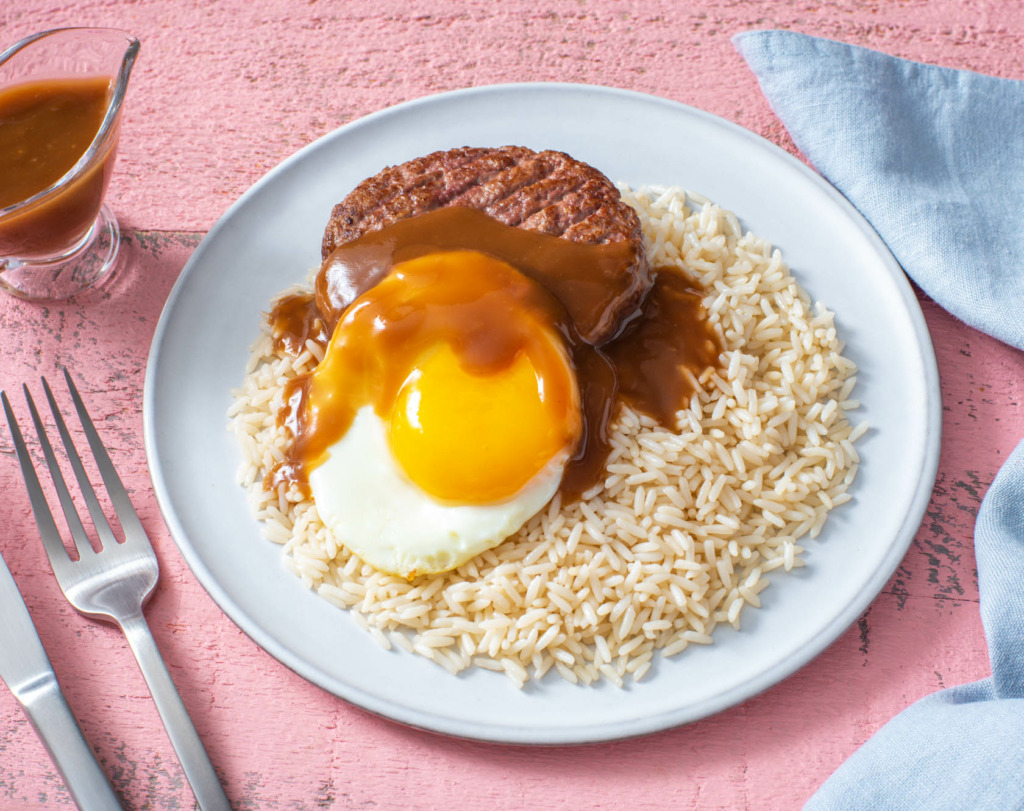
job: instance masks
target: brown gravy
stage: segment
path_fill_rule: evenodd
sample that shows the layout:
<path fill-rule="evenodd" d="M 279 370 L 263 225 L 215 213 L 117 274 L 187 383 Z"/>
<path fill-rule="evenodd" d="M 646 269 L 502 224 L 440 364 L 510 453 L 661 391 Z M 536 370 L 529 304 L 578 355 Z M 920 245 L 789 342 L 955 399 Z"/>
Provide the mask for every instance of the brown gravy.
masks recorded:
<path fill-rule="evenodd" d="M 327 327 L 316 305 L 314 294 L 291 294 L 277 302 L 271 317 L 272 335 L 275 351 L 284 351 L 293 355 L 299 355 L 305 347 L 308 339 L 324 348 L 329 343 L 331 332 Z"/>
<path fill-rule="evenodd" d="M 461 248 L 485 252 L 507 262 L 548 290 L 567 312 L 561 328 L 578 381 L 583 409 L 583 433 L 578 449 L 566 469 L 560 489 L 564 498 L 575 498 L 601 479 L 609 450 L 608 429 L 620 398 L 667 426 L 675 427 L 675 412 L 686 405 L 699 375 L 717 362 L 721 343 L 704 315 L 700 294 L 688 287 L 685 278 L 671 268 L 657 271 L 653 288 L 636 312 L 629 313 L 617 338 L 596 348 L 582 338 L 608 319 L 613 303 L 626 286 L 636 282 L 635 273 L 623 273 L 636 259 L 624 244 L 588 245 L 505 226 L 470 208 L 444 208 L 388 226 L 337 248 L 325 261 L 316 279 L 315 295 L 288 296 L 278 301 L 268 318 L 277 347 L 302 347 L 307 337 L 324 346 L 345 308 L 387 274 L 393 264 L 430 253 Z M 299 377 L 290 384 L 279 420 L 298 438 L 292 449 L 301 448 L 308 377 Z M 294 482 L 308 491 L 303 463 L 296 450 L 268 475 L 264 485 L 271 489 L 281 482 Z M 313 329 L 319 318 L 325 330 Z"/>
<path fill-rule="evenodd" d="M 0 161 L 4 174 L 0 189 L 0 208 L 13 206 L 48 188 L 62 178 L 84 154 L 97 134 L 107 109 L 110 81 L 108 76 L 28 82 L 4 88 L 0 93 Z M 57 252 L 70 246 L 88 231 L 97 215 L 109 175 L 112 151 L 59 195 L 0 221 L 0 255 L 28 258 Z"/>
<path fill-rule="evenodd" d="M 316 282 L 317 305 L 322 313 L 339 316 L 357 296 L 375 284 L 395 263 L 446 250 L 463 249 L 481 251 L 506 262 L 542 285 L 561 302 L 582 338 L 592 343 L 590 336 L 607 334 L 609 324 L 618 319 L 623 325 L 639 315 L 642 291 L 647 285 L 647 263 L 636 269 L 636 256 L 630 243 L 584 244 L 504 225 L 475 209 L 449 206 L 396 222 L 342 245 L 327 256 Z M 632 311 L 620 314 L 620 305 L 635 300 Z"/>

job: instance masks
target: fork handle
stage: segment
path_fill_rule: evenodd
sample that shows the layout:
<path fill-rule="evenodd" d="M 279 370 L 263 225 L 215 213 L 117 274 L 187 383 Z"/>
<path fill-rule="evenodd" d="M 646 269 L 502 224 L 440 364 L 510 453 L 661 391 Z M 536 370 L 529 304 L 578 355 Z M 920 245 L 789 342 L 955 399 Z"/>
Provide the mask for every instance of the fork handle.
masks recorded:
<path fill-rule="evenodd" d="M 25 712 L 63 778 L 74 801 L 82 811 L 121 811 L 121 806 L 72 713 L 54 677 L 46 680 L 29 693 L 19 697 Z"/>
<path fill-rule="evenodd" d="M 140 613 L 118 621 L 137 660 L 177 756 L 202 811 L 230 810 L 230 805 L 210 760 L 160 653 L 144 616 Z"/>

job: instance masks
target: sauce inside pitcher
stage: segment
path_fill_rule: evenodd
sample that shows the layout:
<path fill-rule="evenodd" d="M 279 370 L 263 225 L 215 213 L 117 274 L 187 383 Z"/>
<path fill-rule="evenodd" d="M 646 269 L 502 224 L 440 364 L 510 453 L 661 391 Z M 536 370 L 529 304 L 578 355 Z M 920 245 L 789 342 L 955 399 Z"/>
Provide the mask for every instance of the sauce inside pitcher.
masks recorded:
<path fill-rule="evenodd" d="M 85 77 L 26 82 L 0 89 L 0 165 L 4 166 L 4 182 L 0 188 L 0 209 L 15 206 L 58 184 L 86 153 L 99 132 L 109 105 L 113 77 Z M 115 142 L 112 138 L 106 148 L 81 172 L 56 193 L 0 220 L 0 254 L 22 258 L 58 254 L 85 238 L 96 218 L 112 168 Z"/>
<path fill-rule="evenodd" d="M 107 276 L 115 268 L 120 242 L 119 226 L 103 199 L 113 171 L 120 133 L 121 114 L 129 78 L 139 50 L 139 41 L 126 31 L 109 28 L 69 28 L 46 31 L 26 37 L 0 53 L 0 291 L 31 300 L 59 300 L 78 294 Z"/>

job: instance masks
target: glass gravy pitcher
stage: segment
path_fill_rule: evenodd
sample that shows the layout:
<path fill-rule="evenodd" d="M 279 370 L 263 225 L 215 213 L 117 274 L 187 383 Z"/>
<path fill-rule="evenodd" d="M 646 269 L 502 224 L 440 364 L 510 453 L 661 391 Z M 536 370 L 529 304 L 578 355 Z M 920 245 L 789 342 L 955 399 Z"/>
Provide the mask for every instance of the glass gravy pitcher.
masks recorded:
<path fill-rule="evenodd" d="M 26 299 L 65 299 L 93 285 L 106 276 L 115 266 L 120 240 L 118 224 L 103 200 L 113 169 L 119 135 L 121 114 L 129 77 L 139 49 L 139 41 L 125 31 L 106 28 L 66 28 L 30 35 L 0 54 L 0 165 L 4 179 L 0 186 L 0 289 Z"/>

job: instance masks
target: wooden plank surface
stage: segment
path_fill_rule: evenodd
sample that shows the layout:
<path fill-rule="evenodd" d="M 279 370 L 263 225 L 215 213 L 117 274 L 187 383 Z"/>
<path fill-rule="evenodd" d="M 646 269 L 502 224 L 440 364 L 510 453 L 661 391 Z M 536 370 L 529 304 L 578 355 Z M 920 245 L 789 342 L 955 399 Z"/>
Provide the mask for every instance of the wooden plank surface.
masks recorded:
<path fill-rule="evenodd" d="M 162 580 L 148 612 L 158 643 L 237 809 L 392 808 L 795 808 L 882 723 L 921 695 L 988 675 L 972 541 L 974 514 L 997 469 L 1024 433 L 1024 355 L 964 326 L 919 294 L 938 357 L 944 405 L 943 445 L 938 477 L 924 522 L 896 575 L 857 623 L 813 663 L 766 693 L 707 720 L 645 738 L 593 746 L 534 749 L 452 740 L 378 719 L 310 685 L 259 649 L 218 608 L 187 569 L 162 523 L 144 462 L 141 397 L 149 344 L 167 293 L 200 237 L 250 184 L 296 149 L 341 124 L 397 102 L 446 89 L 505 81 L 550 80 L 598 83 L 658 94 L 726 117 L 794 151 L 728 37 L 753 27 L 787 27 L 875 47 L 896 55 L 1024 79 L 1024 9 L 994 0 L 921 2 L 620 3 L 616 2 L 289 2 L 285 0 L 139 2 L 20 0 L 0 5 L 0 45 L 31 32 L 66 25 L 118 25 L 139 35 L 143 47 L 124 122 L 123 148 L 108 198 L 126 230 L 122 267 L 108 286 L 71 304 L 31 305 L 0 296 L 0 387 L 10 391 L 64 365 L 74 370 L 161 558 Z M 190 809 L 194 803 L 130 653 L 117 630 L 82 619 L 63 599 L 44 559 L 5 429 L 0 432 L 0 547 L 17 580 L 73 708 L 128 809 Z M 72 803 L 33 732 L 7 690 L 0 690 L 0 809 L 69 808 Z"/>

